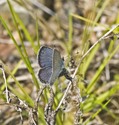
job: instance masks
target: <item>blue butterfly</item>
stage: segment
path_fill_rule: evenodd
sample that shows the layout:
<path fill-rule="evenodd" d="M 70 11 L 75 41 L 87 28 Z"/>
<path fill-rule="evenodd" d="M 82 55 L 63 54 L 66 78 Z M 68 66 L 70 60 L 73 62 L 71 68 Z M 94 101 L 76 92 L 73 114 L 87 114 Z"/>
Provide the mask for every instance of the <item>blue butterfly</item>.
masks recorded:
<path fill-rule="evenodd" d="M 64 62 L 60 55 L 59 51 L 55 50 L 57 49 L 46 47 L 47 46 L 42 46 L 39 51 L 38 54 L 38 62 L 41 68 L 38 73 L 38 77 L 42 83 L 49 84 L 49 85 L 53 85 L 53 84 L 57 78 L 64 75 L 65 77 L 71 81 L 73 79 L 68 75 L 68 71 L 65 69 Z"/>

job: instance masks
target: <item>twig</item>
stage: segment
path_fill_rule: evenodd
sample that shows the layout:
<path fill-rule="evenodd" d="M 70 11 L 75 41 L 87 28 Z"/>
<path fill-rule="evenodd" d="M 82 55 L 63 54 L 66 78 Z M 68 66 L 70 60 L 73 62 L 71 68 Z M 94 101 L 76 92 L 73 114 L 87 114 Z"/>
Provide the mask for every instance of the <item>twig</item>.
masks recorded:
<path fill-rule="evenodd" d="M 53 90 L 51 86 L 50 88 L 50 97 L 48 101 L 48 103 L 45 107 L 45 115 L 44 113 L 45 117 L 45 120 L 47 125 L 55 125 L 56 119 L 56 114 L 57 112 L 53 110 L 54 96 Z"/>
<path fill-rule="evenodd" d="M 5 89 L 6 87 L 5 91 L 7 102 L 8 104 L 9 102 L 9 93 L 8 89 L 7 84 L 5 73 L 3 68 L 3 64 L 0 60 L 0 70 L 2 71 L 4 80 L 5 82 Z"/>
<path fill-rule="evenodd" d="M 38 123 L 37 124 L 38 119 L 38 117 L 36 122 L 34 118 L 34 113 L 32 108 L 29 109 L 30 122 L 31 125 L 37 125 Z"/>
<path fill-rule="evenodd" d="M 36 108 L 38 105 L 39 99 L 43 91 L 46 87 L 47 86 L 43 86 L 38 93 L 38 95 L 36 101 Z"/>
<path fill-rule="evenodd" d="M 32 1 L 33 0 L 30 0 L 31 3 L 45 12 L 52 16 L 56 13 L 54 12 L 50 9 L 36 0 Z"/>

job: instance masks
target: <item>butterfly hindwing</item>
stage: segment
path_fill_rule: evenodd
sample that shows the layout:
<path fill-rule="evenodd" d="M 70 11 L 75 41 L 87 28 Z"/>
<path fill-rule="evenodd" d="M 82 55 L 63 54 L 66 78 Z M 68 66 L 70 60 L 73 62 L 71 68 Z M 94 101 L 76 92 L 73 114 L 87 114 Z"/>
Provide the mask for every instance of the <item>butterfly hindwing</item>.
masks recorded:
<path fill-rule="evenodd" d="M 38 73 L 38 78 L 39 76 L 40 81 L 46 84 L 49 84 L 50 83 L 50 79 L 52 74 L 52 68 L 51 67 L 48 67 L 40 69 Z"/>

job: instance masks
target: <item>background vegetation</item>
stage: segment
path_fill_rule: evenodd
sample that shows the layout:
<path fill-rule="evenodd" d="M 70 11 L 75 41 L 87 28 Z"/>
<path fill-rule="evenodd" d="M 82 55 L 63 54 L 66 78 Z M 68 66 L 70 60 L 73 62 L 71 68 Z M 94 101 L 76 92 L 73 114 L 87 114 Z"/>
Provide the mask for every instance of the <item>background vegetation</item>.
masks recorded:
<path fill-rule="evenodd" d="M 8 1 L 2 0 L 0 3 L 0 125 L 15 125 L 20 124 L 27 125 L 31 124 L 38 125 L 36 124 L 43 125 L 47 124 L 52 125 L 54 124 L 59 125 L 73 125 L 71 124 L 80 125 L 118 125 L 119 123 L 119 65 L 119 38 L 118 34 L 119 30 L 119 1 L 115 0 L 83 0 L 67 0 L 63 1 L 51 0 L 6 0 Z M 59 78 L 52 87 L 46 87 L 42 85 L 37 77 L 37 73 L 40 68 L 38 64 L 37 55 L 39 49 L 41 45 L 46 45 L 50 47 L 55 48 L 60 51 L 61 55 L 64 59 L 65 65 L 73 79 L 73 83 L 71 83 L 63 77 Z"/>

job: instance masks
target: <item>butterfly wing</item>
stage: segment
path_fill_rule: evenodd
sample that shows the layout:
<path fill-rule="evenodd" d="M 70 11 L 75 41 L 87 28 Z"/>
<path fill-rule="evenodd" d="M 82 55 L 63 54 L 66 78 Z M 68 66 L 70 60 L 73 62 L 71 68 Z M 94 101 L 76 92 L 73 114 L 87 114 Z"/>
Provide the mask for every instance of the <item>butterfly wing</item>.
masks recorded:
<path fill-rule="evenodd" d="M 41 47 L 41 48 L 38 54 L 38 62 L 41 68 L 51 67 L 52 65 L 52 60 L 53 56 L 52 58 L 53 54 L 53 49 L 49 48 L 45 46 Z"/>
<path fill-rule="evenodd" d="M 50 67 L 45 67 L 47 68 L 43 68 L 39 70 L 38 75 L 39 78 L 42 83 L 49 84 L 50 83 L 50 79 L 52 74 L 52 68 Z"/>
<path fill-rule="evenodd" d="M 59 75 L 62 71 L 64 67 L 64 63 L 60 55 L 59 50 L 58 52 L 55 48 L 53 54 L 52 67 L 53 67 L 52 70 L 52 74 L 50 80 L 50 84 L 52 85 L 59 76 Z"/>

